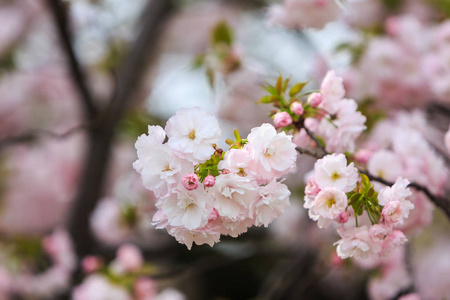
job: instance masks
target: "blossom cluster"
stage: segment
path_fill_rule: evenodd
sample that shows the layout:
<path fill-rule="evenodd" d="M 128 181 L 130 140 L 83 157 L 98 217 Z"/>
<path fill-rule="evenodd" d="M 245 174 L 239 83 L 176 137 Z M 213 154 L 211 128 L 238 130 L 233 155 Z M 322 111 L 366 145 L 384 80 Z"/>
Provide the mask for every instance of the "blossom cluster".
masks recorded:
<path fill-rule="evenodd" d="M 228 152 L 217 147 L 221 132 L 217 119 L 199 108 L 180 109 L 168 122 L 164 128 L 157 126 L 149 126 L 148 135 L 144 134 L 139 137 L 136 144 L 138 159 L 133 165 L 136 171 L 141 174 L 144 186 L 155 194 L 157 199 L 156 206 L 158 210 L 152 219 L 158 228 L 164 228 L 179 242 L 185 244 L 190 250 L 192 243 L 212 245 L 219 242 L 221 234 L 235 237 L 244 232 L 251 226 L 267 226 L 289 206 L 290 190 L 278 180 L 291 171 L 295 166 L 296 156 L 295 144 L 291 141 L 293 137 L 283 132 L 278 133 L 272 125 L 266 124 L 252 129 L 246 140 L 242 139 L 237 131 L 235 131 L 236 140 L 226 140 L 230 147 Z"/>
<path fill-rule="evenodd" d="M 418 111 L 411 112 L 398 112 L 396 117 L 379 122 L 359 150 L 354 154 L 359 165 L 367 169 L 370 173 L 389 181 L 394 181 L 399 175 L 428 188 L 432 194 L 443 195 L 445 183 L 447 182 L 448 174 L 444 159 L 437 153 L 429 141 L 439 139 L 427 123 L 426 116 Z M 413 191 L 410 200 L 416 207 L 401 228 L 407 235 L 419 233 L 423 228 L 431 223 L 433 215 L 433 205 L 422 192 Z M 386 132 L 391 133 L 386 136 Z"/>
<path fill-rule="evenodd" d="M 325 146 L 326 151 L 331 152 L 354 152 L 356 140 L 366 128 L 365 123 L 366 117 L 357 111 L 358 105 L 353 99 L 348 99 L 344 98 L 346 92 L 343 84 L 343 78 L 336 75 L 334 71 L 329 71 L 321 84 L 320 91 L 315 91 L 301 92 L 306 83 L 299 83 L 293 86 L 289 92 L 289 98 L 285 94 L 287 89 L 288 79 L 282 80 L 281 75 L 278 79 L 276 86 L 267 85 L 265 88 L 271 95 L 263 97 L 259 102 L 266 103 L 272 103 L 278 110 L 273 113 L 274 123 L 276 127 L 281 128 L 285 131 L 295 134 L 293 141 L 300 147 L 306 147 L 311 144 L 311 133 L 320 139 Z"/>
<path fill-rule="evenodd" d="M 333 224 L 337 226 L 337 231 L 342 239 L 336 242 L 338 256 L 342 258 L 355 257 L 355 258 L 385 256 L 393 249 L 407 241 L 406 235 L 397 227 L 404 223 L 414 206 L 407 198 L 412 194 L 408 187 L 409 181 L 401 177 L 397 178 L 396 182 L 391 187 L 387 186 L 377 191 L 366 175 L 359 173 L 353 163 L 347 164 L 347 160 L 344 154 L 332 154 L 326 156 L 315 163 L 313 176 L 308 179 L 308 183 L 305 189 L 305 198 L 304 207 L 308 209 L 310 218 L 318 222 L 319 227 L 327 227 Z"/>
<path fill-rule="evenodd" d="M 178 291 L 172 288 L 163 290 L 158 294 L 157 283 L 148 276 L 153 270 L 151 266 L 145 264 L 144 259 L 139 249 L 135 246 L 131 244 L 123 244 L 117 251 L 115 259 L 109 265 L 105 265 L 100 257 L 94 256 L 87 256 L 82 261 L 82 266 L 85 273 L 89 274 L 79 286 L 75 287 L 72 293 L 72 299 L 77 300 L 95 300 L 99 299 L 122 300 L 184 300 L 185 296 Z"/>

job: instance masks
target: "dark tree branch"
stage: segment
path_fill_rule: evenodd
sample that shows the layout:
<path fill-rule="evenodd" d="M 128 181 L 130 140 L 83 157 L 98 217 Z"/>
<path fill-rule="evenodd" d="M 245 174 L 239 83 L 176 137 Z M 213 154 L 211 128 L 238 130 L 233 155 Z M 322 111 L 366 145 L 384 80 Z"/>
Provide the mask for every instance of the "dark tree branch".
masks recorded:
<path fill-rule="evenodd" d="M 109 106 L 100 116 L 98 125 L 93 127 L 89 132 L 89 147 L 84 166 L 81 183 L 68 220 L 68 229 L 73 239 L 77 254 L 79 258 L 92 253 L 95 247 L 95 241 L 90 231 L 89 220 L 91 213 L 102 195 L 106 175 L 117 125 L 130 104 L 131 99 L 138 88 L 144 71 L 147 58 L 152 56 L 156 49 L 157 41 L 161 27 L 166 19 L 171 8 L 172 0 L 151 0 L 144 13 L 142 29 L 127 56 L 118 75 L 118 85 L 117 90 Z"/>
<path fill-rule="evenodd" d="M 82 124 L 74 127 L 70 129 L 63 133 L 56 133 L 51 131 L 40 129 L 32 130 L 28 132 L 24 133 L 20 135 L 8 137 L 0 141 L 0 151 L 7 147 L 19 144 L 28 143 L 35 141 L 41 138 L 45 138 L 64 139 L 78 132 L 89 128 L 90 124 L 88 123 L 86 124 Z"/>
<path fill-rule="evenodd" d="M 304 126 L 303 127 L 303 128 L 306 132 L 309 137 L 316 143 L 319 148 L 323 151 L 324 155 L 328 155 L 329 154 L 326 150 L 324 146 L 322 145 L 311 131 Z"/>
<path fill-rule="evenodd" d="M 59 37 L 61 41 L 63 49 L 67 57 L 71 74 L 84 107 L 86 118 L 89 120 L 93 120 L 97 115 L 97 108 L 93 100 L 93 98 L 86 84 L 85 75 L 76 56 L 72 46 L 71 36 L 68 27 L 68 22 L 67 13 L 64 2 L 60 0 L 47 0 L 51 12 L 54 19 L 56 29 L 57 29 Z"/>
<path fill-rule="evenodd" d="M 304 148 L 298 147 L 296 147 L 296 152 L 297 150 L 300 154 L 305 155 L 311 156 L 318 159 L 323 158 L 324 155 L 316 152 L 312 150 Z"/>

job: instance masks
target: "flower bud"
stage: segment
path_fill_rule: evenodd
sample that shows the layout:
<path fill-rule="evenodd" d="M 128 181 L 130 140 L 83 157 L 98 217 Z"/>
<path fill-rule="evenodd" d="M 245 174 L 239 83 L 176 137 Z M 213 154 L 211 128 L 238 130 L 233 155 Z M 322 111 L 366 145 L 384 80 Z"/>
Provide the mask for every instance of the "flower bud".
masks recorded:
<path fill-rule="evenodd" d="M 194 173 L 187 173 L 189 174 L 185 174 L 182 178 L 182 183 L 185 188 L 190 191 L 198 188 L 199 183 L 199 179 L 197 175 Z"/>
<path fill-rule="evenodd" d="M 274 117 L 274 121 L 275 127 L 279 128 L 281 127 L 285 127 L 291 124 L 292 124 L 293 121 L 291 116 L 286 112 L 277 112 Z"/>
<path fill-rule="evenodd" d="M 321 104 L 322 100 L 322 95 L 319 93 L 315 93 L 317 92 L 310 94 L 307 101 L 312 107 L 316 107 Z"/>
<path fill-rule="evenodd" d="M 349 213 L 347 211 L 343 211 L 345 212 L 340 213 L 338 219 L 339 223 L 344 224 L 348 222 L 349 218 Z"/>
<path fill-rule="evenodd" d="M 222 172 L 222 174 L 226 175 L 224 174 L 228 174 L 231 172 L 227 169 L 223 169 Z"/>
<path fill-rule="evenodd" d="M 135 281 L 134 288 L 134 294 L 136 295 L 137 299 L 138 300 L 153 299 L 156 297 L 157 291 L 156 285 L 154 281 L 152 279 L 143 277 Z"/>
<path fill-rule="evenodd" d="M 296 101 L 297 102 L 293 102 L 290 107 L 293 112 L 297 115 L 303 115 L 304 111 L 304 109 L 301 103 Z"/>
<path fill-rule="evenodd" d="M 85 273 L 90 273 L 94 272 L 100 268 L 102 264 L 101 260 L 99 257 L 90 255 L 83 258 L 82 263 L 82 268 Z"/>
<path fill-rule="evenodd" d="M 121 269 L 126 272 L 139 270 L 144 264 L 143 258 L 139 249 L 135 246 L 131 244 L 123 244 L 117 251 L 116 260 Z"/>
<path fill-rule="evenodd" d="M 215 177 L 211 175 L 209 175 L 205 177 L 204 182 L 205 186 L 208 187 L 213 187 L 215 183 Z"/>

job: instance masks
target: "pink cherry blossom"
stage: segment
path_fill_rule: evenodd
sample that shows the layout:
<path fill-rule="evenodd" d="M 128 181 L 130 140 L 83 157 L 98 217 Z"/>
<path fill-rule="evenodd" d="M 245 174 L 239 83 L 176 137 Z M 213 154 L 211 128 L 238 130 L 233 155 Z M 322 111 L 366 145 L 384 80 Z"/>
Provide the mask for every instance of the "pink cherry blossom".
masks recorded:
<path fill-rule="evenodd" d="M 279 128 L 288 126 L 288 125 L 292 124 L 293 121 L 291 116 L 286 112 L 279 112 L 274 115 L 274 121 L 275 127 Z"/>
<path fill-rule="evenodd" d="M 168 120 L 166 125 L 165 130 L 169 139 L 168 144 L 171 149 L 173 149 L 175 154 L 194 163 L 205 162 L 215 151 L 212 145 L 216 143 L 220 138 L 221 132 L 217 119 L 200 108 L 196 107 L 194 108 L 180 110 Z"/>
<path fill-rule="evenodd" d="M 344 192 L 338 189 L 334 188 L 326 187 L 318 193 L 315 199 L 314 206 L 314 211 L 321 217 L 328 219 L 334 219 L 338 217 L 346 208 L 348 204 L 348 199 Z"/>
<path fill-rule="evenodd" d="M 297 155 L 295 148 L 296 148 L 295 144 L 291 142 L 292 136 L 287 136 L 284 132 L 278 133 L 272 125 L 266 123 L 259 127 L 253 128 L 251 132 L 248 136 L 248 143 L 245 147 L 250 147 L 253 159 L 255 163 L 255 168 L 257 177 L 267 182 L 279 177 L 289 172 L 294 167 Z"/>
<path fill-rule="evenodd" d="M 263 225 L 266 227 L 276 218 L 280 216 L 289 205 L 289 200 L 290 192 L 287 187 L 287 186 L 281 183 L 274 180 L 265 186 L 259 188 L 259 195 L 260 199 L 254 204 L 255 216 L 254 215 L 255 220 L 254 224 L 257 226 Z"/>
<path fill-rule="evenodd" d="M 332 154 L 326 156 L 315 163 L 314 172 L 314 178 L 319 188 L 322 189 L 329 187 L 333 187 L 347 193 L 354 189 L 359 178 L 358 174 L 358 170 L 353 166 L 353 163 L 347 166 L 347 160 L 343 154 Z"/>
<path fill-rule="evenodd" d="M 343 84 L 343 78 L 336 75 L 334 71 L 329 71 L 325 77 L 321 85 L 322 102 L 320 103 L 319 107 L 323 109 L 330 114 L 335 114 L 338 109 L 339 101 L 343 98 L 345 94 L 345 90 Z"/>
<path fill-rule="evenodd" d="M 307 102 L 313 107 L 318 107 L 322 102 L 322 94 L 320 93 L 314 92 L 309 95 Z"/>

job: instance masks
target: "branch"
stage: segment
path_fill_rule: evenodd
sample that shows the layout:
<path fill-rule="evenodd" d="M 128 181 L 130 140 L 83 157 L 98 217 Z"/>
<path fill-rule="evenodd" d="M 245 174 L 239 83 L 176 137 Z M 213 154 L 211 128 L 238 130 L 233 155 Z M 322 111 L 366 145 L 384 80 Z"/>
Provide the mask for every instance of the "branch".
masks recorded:
<path fill-rule="evenodd" d="M 78 60 L 74 52 L 71 41 L 71 37 L 68 29 L 67 18 L 67 14 L 64 2 L 59 0 L 47 0 L 49 8 L 50 8 L 61 43 L 68 60 L 70 71 L 80 97 L 81 102 L 82 101 L 87 119 L 90 120 L 94 119 L 97 115 L 97 108 L 94 103 L 93 99 L 85 81 L 85 77 Z"/>
<path fill-rule="evenodd" d="M 323 158 L 325 156 L 322 154 L 320 154 L 316 152 L 309 149 L 298 147 L 296 147 L 296 151 L 303 155 L 308 155 L 313 157 L 319 159 Z"/>
<path fill-rule="evenodd" d="M 324 146 L 318 141 L 314 134 L 310 131 L 304 126 L 303 127 L 303 128 L 306 132 L 309 137 L 316 143 L 319 148 L 323 151 L 324 155 L 328 155 L 329 154 L 326 150 Z"/>
<path fill-rule="evenodd" d="M 51 131 L 40 129 L 32 130 L 23 134 L 15 136 L 7 137 L 0 141 L 0 150 L 4 150 L 2 149 L 19 144 L 32 142 L 41 138 L 45 138 L 64 139 L 82 130 L 89 128 L 91 126 L 90 122 L 85 124 L 81 124 L 70 129 L 63 133 L 56 133 Z"/>
<path fill-rule="evenodd" d="M 68 222 L 68 229 L 73 239 L 78 257 L 82 257 L 88 254 L 92 254 L 96 244 L 90 230 L 90 216 L 95 207 L 97 202 L 102 196 L 108 167 L 117 126 L 123 115 L 128 108 L 135 91 L 137 91 L 145 69 L 145 62 L 156 51 L 157 43 L 161 27 L 166 19 L 171 8 L 172 0 L 151 0 L 148 4 L 143 16 L 142 29 L 127 56 L 117 77 L 118 83 L 117 90 L 109 106 L 102 114 L 98 124 L 89 130 L 89 147 L 84 164 L 84 170 L 81 176 L 82 180 L 72 207 Z"/>

